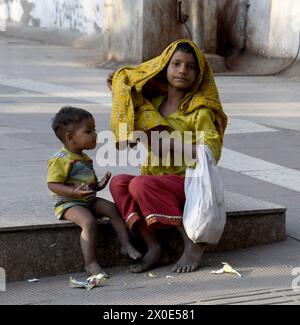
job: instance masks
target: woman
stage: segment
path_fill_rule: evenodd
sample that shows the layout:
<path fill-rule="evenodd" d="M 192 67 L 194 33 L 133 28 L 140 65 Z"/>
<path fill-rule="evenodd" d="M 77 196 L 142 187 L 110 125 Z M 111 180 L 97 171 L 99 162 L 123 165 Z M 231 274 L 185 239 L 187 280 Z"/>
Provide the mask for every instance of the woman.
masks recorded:
<path fill-rule="evenodd" d="M 162 248 L 155 235 L 155 229 L 162 227 L 176 227 L 182 235 L 184 242 L 184 252 L 173 268 L 173 272 L 193 272 L 199 268 L 206 243 L 195 244 L 188 238 L 182 224 L 182 215 L 185 202 L 184 185 L 184 179 L 187 160 L 196 155 L 196 146 L 201 140 L 212 151 L 216 161 L 220 159 L 224 133 L 227 123 L 227 118 L 222 108 L 212 72 L 204 56 L 196 44 L 188 40 L 180 40 L 173 43 L 158 57 L 135 67 L 125 67 L 108 77 L 108 87 L 112 86 L 113 98 L 113 106 L 111 118 L 111 127 L 119 143 L 132 139 L 132 132 L 136 130 L 145 131 L 149 139 L 148 152 L 148 161 L 142 168 L 142 176 L 119 175 L 112 178 L 110 186 L 110 191 L 119 210 L 131 231 L 139 236 L 145 241 L 148 251 L 139 263 L 132 268 L 132 272 L 137 273 L 145 271 L 155 266 L 166 264 L 169 260 Z M 159 140 L 151 136 L 153 131 L 179 131 L 179 135 L 191 130 L 192 136 L 189 141 L 185 141 L 183 150 L 183 142 L 176 138 L 171 140 L 170 150 L 164 151 L 158 146 Z M 183 161 L 180 165 L 174 163 L 177 155 L 182 155 Z M 162 159 L 168 156 L 168 164 L 162 164 Z M 196 131 L 201 131 L 201 139 Z"/>

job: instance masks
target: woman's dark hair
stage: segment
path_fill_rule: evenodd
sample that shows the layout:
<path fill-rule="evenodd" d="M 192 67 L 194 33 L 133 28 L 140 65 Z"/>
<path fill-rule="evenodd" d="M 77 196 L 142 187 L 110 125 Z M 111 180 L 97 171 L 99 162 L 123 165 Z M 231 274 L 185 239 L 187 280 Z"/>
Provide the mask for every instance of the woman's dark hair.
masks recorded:
<path fill-rule="evenodd" d="M 180 51 L 187 53 L 193 54 L 196 60 L 198 61 L 194 48 L 188 43 L 179 43 L 176 48 L 174 53 Z"/>
<path fill-rule="evenodd" d="M 62 107 L 52 120 L 52 128 L 56 135 L 60 140 L 62 142 L 64 142 L 65 135 L 67 132 L 72 130 L 74 126 L 76 126 L 86 119 L 93 118 L 92 114 L 87 111 L 83 109 L 67 106 L 63 107 Z"/>

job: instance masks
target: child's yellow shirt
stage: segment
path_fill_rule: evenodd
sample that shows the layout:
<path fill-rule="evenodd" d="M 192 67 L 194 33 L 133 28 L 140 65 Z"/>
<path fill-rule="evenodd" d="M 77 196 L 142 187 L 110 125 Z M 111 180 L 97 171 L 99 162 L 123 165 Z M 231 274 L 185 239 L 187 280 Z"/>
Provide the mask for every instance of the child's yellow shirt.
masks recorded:
<path fill-rule="evenodd" d="M 70 186 L 78 186 L 84 183 L 88 185 L 97 183 L 98 181 L 93 166 L 93 162 L 91 158 L 85 154 L 80 155 L 70 152 L 67 148 L 63 148 L 48 160 L 48 170 L 47 183 L 59 183 Z M 96 192 L 87 198 L 75 199 L 61 196 L 51 192 L 54 203 L 55 214 L 58 219 L 62 218 L 65 211 L 69 208 L 78 205 L 89 207 L 94 201 L 96 197 Z"/>

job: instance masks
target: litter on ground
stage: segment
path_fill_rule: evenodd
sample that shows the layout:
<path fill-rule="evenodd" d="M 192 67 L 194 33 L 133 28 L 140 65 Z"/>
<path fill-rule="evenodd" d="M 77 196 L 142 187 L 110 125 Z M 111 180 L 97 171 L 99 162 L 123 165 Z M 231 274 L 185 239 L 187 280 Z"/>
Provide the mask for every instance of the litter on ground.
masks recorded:
<path fill-rule="evenodd" d="M 154 274 L 155 273 L 150 272 L 148 273 L 149 277 L 155 278 L 158 276 Z"/>
<path fill-rule="evenodd" d="M 105 274 L 101 274 L 103 273 L 100 274 L 91 276 L 85 281 L 79 281 L 72 277 L 70 277 L 69 282 L 70 289 L 71 288 L 84 288 L 88 290 L 90 290 L 94 288 L 94 287 L 98 287 L 102 286 L 105 282 L 106 281 L 106 277 Z"/>
<path fill-rule="evenodd" d="M 224 265 L 222 269 L 215 271 L 210 272 L 213 274 L 221 274 L 226 273 L 235 274 L 239 276 L 240 277 L 242 277 L 242 275 L 234 269 L 227 263 L 226 262 L 222 262 L 223 266 Z"/>

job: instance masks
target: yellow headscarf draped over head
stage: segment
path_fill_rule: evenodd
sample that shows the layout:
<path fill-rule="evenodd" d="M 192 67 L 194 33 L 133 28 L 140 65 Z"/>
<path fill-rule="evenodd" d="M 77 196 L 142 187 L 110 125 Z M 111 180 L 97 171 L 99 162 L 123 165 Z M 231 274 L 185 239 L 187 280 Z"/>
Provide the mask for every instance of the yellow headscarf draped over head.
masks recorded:
<path fill-rule="evenodd" d="M 200 70 L 199 76 L 192 87 L 181 101 L 178 108 L 184 115 L 203 108 L 208 108 L 214 111 L 216 117 L 215 126 L 222 139 L 227 125 L 227 117 L 223 111 L 218 92 L 212 71 L 203 54 L 196 44 L 189 40 L 183 39 L 175 42 L 168 46 L 161 55 L 151 60 L 136 66 L 127 66 L 120 69 L 114 75 L 112 86 L 112 96 L 113 100 L 111 118 L 111 127 L 116 137 L 117 142 L 127 141 L 132 139 L 132 132 L 136 130 L 147 131 L 157 126 L 167 126 L 167 122 L 154 107 L 151 102 L 144 97 L 143 92 L 143 87 L 163 70 L 166 68 L 178 45 L 182 43 L 187 43 L 191 45 L 195 52 L 197 57 Z"/>

